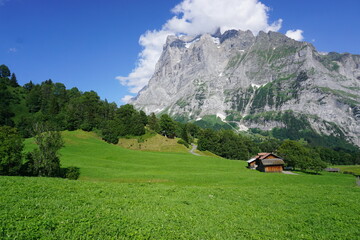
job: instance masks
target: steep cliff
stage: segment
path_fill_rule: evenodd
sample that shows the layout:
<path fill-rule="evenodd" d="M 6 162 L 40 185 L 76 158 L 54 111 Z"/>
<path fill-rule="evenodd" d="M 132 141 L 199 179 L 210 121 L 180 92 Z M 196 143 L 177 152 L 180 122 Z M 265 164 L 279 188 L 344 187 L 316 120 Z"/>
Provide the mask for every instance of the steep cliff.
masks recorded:
<path fill-rule="evenodd" d="M 179 118 L 190 120 L 198 120 L 205 116 L 214 115 L 219 117 L 225 122 L 236 124 L 238 129 L 258 128 L 264 130 L 270 130 L 274 128 L 285 128 L 291 125 L 304 130 L 311 130 L 320 134 L 340 136 L 355 144 L 360 146 L 360 55 L 329 53 L 318 53 L 311 43 L 294 41 L 281 33 L 271 32 L 267 33 L 261 32 L 255 37 L 250 31 L 241 31 L 231 30 L 221 34 L 205 35 L 194 37 L 181 37 L 169 36 L 153 76 L 146 87 L 130 103 L 148 113 L 166 113 Z"/>

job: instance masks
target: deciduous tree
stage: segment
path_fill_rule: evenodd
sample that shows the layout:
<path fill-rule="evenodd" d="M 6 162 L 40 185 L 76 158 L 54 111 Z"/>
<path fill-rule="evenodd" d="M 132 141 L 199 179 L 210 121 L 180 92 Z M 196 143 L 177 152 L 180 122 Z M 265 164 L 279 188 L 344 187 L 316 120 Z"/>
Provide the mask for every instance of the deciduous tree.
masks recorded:
<path fill-rule="evenodd" d="M 160 131 L 162 134 L 163 135 L 169 138 L 174 138 L 175 136 L 176 129 L 176 125 L 174 121 L 171 119 L 169 115 L 165 114 L 163 114 L 160 119 L 160 124 L 159 122 L 160 127 Z"/>
<path fill-rule="evenodd" d="M 35 149 L 32 153 L 32 155 L 34 174 L 38 176 L 57 177 L 60 173 L 60 167 L 59 150 L 63 147 L 64 143 L 62 138 L 60 132 L 54 131 L 48 131 L 46 128 L 39 124 L 38 123 L 35 127 L 36 136 L 35 134 L 35 142 L 38 146 L 38 149 Z"/>
<path fill-rule="evenodd" d="M 23 140 L 18 133 L 16 129 L 8 126 L 0 126 L 0 175 L 18 175 L 21 167 L 22 161 Z"/>

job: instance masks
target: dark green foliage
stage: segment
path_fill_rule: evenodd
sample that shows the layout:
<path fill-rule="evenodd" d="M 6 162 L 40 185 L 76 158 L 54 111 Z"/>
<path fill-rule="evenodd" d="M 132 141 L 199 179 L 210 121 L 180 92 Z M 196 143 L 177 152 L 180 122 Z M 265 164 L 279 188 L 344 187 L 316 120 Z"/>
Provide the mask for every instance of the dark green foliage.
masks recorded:
<path fill-rule="evenodd" d="M 16 129 L 8 126 L 0 126 L 0 175 L 17 175 L 19 174 L 22 162 L 22 151 L 24 146 L 23 144 L 23 140 L 18 133 Z"/>
<path fill-rule="evenodd" d="M 159 121 L 154 113 L 151 113 L 148 117 L 148 125 L 149 129 L 155 131 L 155 132 L 160 133 L 160 128 Z"/>
<path fill-rule="evenodd" d="M 8 89 L 8 87 L 5 81 L 4 80 L 3 82 L 4 78 L 0 78 L 0 125 L 4 125 L 13 126 L 14 124 L 12 118 L 14 115 L 10 108 L 10 105 L 13 99 L 13 97 L 11 93 Z"/>
<path fill-rule="evenodd" d="M 137 111 L 136 111 L 132 105 L 127 104 L 120 107 L 119 109 L 115 110 L 115 114 L 112 120 L 111 118 L 103 123 L 101 127 L 102 137 L 104 140 L 110 143 L 117 144 L 120 136 L 140 136 L 145 134 L 145 121 L 143 116 Z M 145 116 L 147 119 L 146 115 Z"/>
<path fill-rule="evenodd" d="M 65 178 L 72 180 L 77 180 L 79 178 L 80 174 L 80 168 L 72 166 L 65 168 Z"/>
<path fill-rule="evenodd" d="M 13 88 L 18 87 L 19 87 L 19 85 L 17 81 L 17 79 L 15 73 L 12 73 L 11 75 L 10 82 L 10 86 L 15 87 Z"/>
<path fill-rule="evenodd" d="M 114 144 L 117 144 L 119 139 L 120 133 L 118 126 L 118 122 L 114 120 L 110 120 L 105 122 L 103 127 L 102 128 L 102 137 L 106 142 Z"/>
<path fill-rule="evenodd" d="M 145 128 L 144 121 L 141 117 L 139 112 L 135 110 L 133 106 L 129 104 L 128 104 L 121 106 L 116 112 L 116 121 L 118 121 L 120 128 L 119 132 L 121 137 L 122 136 L 130 135 L 139 136 L 145 134 Z"/>
<path fill-rule="evenodd" d="M 284 139 L 288 138 L 295 139 L 299 139 L 302 137 L 301 132 L 301 130 L 306 129 L 311 129 L 311 126 L 307 119 L 304 115 L 295 116 L 293 112 L 291 111 L 285 111 L 281 116 L 281 121 L 285 124 L 286 128 L 275 128 L 273 131 L 273 135 L 275 138 Z"/>
<path fill-rule="evenodd" d="M 353 165 L 360 164 L 360 151 L 346 151 L 342 149 L 339 149 L 335 150 L 330 148 L 324 147 L 315 147 L 316 150 L 320 156 L 322 160 L 323 161 L 328 163 L 332 165 Z"/>
<path fill-rule="evenodd" d="M 35 143 L 37 144 L 38 148 L 33 151 L 31 158 L 33 166 L 34 173 L 33 174 L 37 176 L 57 177 L 60 176 L 60 162 L 59 155 L 58 151 L 63 147 L 64 143 L 60 133 L 55 131 L 49 131 L 44 127 L 40 125 L 36 125 L 34 129 L 36 133 L 35 138 Z"/>
<path fill-rule="evenodd" d="M 269 138 L 259 143 L 259 147 L 262 153 L 263 152 L 270 152 L 268 153 L 274 152 L 278 149 L 282 142 L 279 140 L 275 138 Z"/>
<path fill-rule="evenodd" d="M 99 116 L 100 110 L 100 98 L 95 91 L 91 91 L 90 92 L 86 92 L 80 97 L 76 103 L 77 103 L 78 110 L 80 110 L 81 114 L 81 118 L 82 123 L 79 127 L 86 131 L 90 131 L 97 126 L 100 122 Z"/>
<path fill-rule="evenodd" d="M 2 64 L 1 66 L 0 64 L 0 78 L 6 78 L 10 77 L 10 73 L 11 74 L 9 69 L 6 65 Z"/>
<path fill-rule="evenodd" d="M 231 130 L 232 128 L 230 125 L 224 122 L 218 117 L 214 115 L 206 115 L 208 116 L 204 116 L 201 120 L 197 121 L 194 122 L 194 124 L 201 128 L 207 128 L 217 130 L 225 129 L 226 130 Z"/>
<path fill-rule="evenodd" d="M 160 130 L 161 134 L 169 138 L 174 138 L 176 135 L 176 124 L 167 114 L 163 114 L 160 119 L 159 126 L 160 124 Z"/>
<path fill-rule="evenodd" d="M 201 131 L 201 128 L 193 123 L 187 123 L 187 130 L 191 137 L 196 138 L 198 138 Z"/>
<path fill-rule="evenodd" d="M 72 130 L 81 129 L 87 131 L 91 131 L 95 129 L 99 129 L 105 140 L 112 143 L 116 143 L 119 136 L 132 135 L 139 136 L 145 133 L 144 127 L 147 123 L 147 117 L 145 113 L 136 111 L 131 105 L 126 105 L 118 108 L 115 103 L 110 103 L 101 100 L 95 91 L 81 92 L 76 88 L 67 90 L 64 84 L 60 83 L 55 83 L 50 79 L 39 84 L 35 84 L 31 81 L 18 90 L 19 96 L 13 96 L 8 88 L 13 88 L 8 78 L 0 78 L 0 96 L 2 100 L 0 103 L 0 125 L 14 125 L 13 117 L 17 119 L 15 125 L 24 138 L 34 136 L 31 130 L 34 123 L 46 124 L 53 130 Z M 21 109 L 21 112 L 15 117 L 10 109 Z M 16 80 L 15 73 L 12 80 Z"/>
<path fill-rule="evenodd" d="M 117 108 L 116 103 L 109 103 L 100 99 L 96 92 L 92 91 L 83 93 L 76 88 L 69 89 L 68 91 L 63 83 L 53 83 L 50 79 L 38 85 L 31 82 L 24 85 L 25 95 L 25 103 L 29 113 L 21 117 L 17 123 L 22 132 L 26 133 L 24 127 L 29 125 L 28 122 L 41 122 L 53 126 L 54 129 L 63 130 L 71 130 L 82 129 L 88 131 L 101 127 L 106 121 L 115 119 L 115 112 Z M 23 135 L 28 137 L 28 134 Z"/>
<path fill-rule="evenodd" d="M 204 129 L 200 135 L 198 141 L 198 146 L 199 150 L 203 151 L 207 150 L 225 158 L 234 159 L 240 159 L 245 160 L 258 153 L 259 149 L 255 143 L 250 139 L 248 137 L 235 134 L 232 130 L 215 131 L 210 129 Z"/>
<path fill-rule="evenodd" d="M 190 142 L 191 144 L 191 137 L 188 130 L 188 125 L 186 124 L 181 124 L 180 127 L 181 134 L 179 135 L 183 140 L 184 141 L 189 144 Z"/>
<path fill-rule="evenodd" d="M 30 81 L 28 88 L 29 86 L 29 92 L 26 96 L 26 103 L 30 113 L 35 113 L 39 111 L 40 111 L 41 107 L 40 105 L 41 101 L 41 89 L 40 85 L 33 85 Z"/>
<path fill-rule="evenodd" d="M 139 116 L 141 121 L 144 126 L 146 126 L 148 123 L 148 119 L 146 113 L 144 111 L 140 110 L 139 115 L 141 116 Z"/>
<path fill-rule="evenodd" d="M 201 151 L 205 151 L 207 150 L 215 153 L 218 149 L 218 143 L 220 139 L 218 135 L 214 130 L 210 129 L 204 129 L 201 133 L 198 140 L 198 149 Z"/>
<path fill-rule="evenodd" d="M 182 144 L 186 147 L 189 148 L 190 145 L 185 141 L 183 139 L 179 139 L 177 142 L 177 143 Z"/>
<path fill-rule="evenodd" d="M 23 88 L 28 91 L 31 91 L 34 85 L 32 81 L 31 81 L 28 83 L 24 84 Z"/>
<path fill-rule="evenodd" d="M 219 154 L 224 157 L 226 158 L 233 159 L 243 159 L 245 160 L 250 158 L 250 154 L 249 153 L 246 145 L 241 137 L 236 135 L 235 133 L 229 130 L 225 131 L 222 131 L 220 135 L 220 139 L 218 147 L 219 147 Z"/>
<path fill-rule="evenodd" d="M 319 154 L 313 149 L 308 146 L 302 142 L 290 140 L 285 140 L 276 152 L 283 158 L 287 165 L 295 168 L 299 168 L 304 171 L 308 170 L 312 170 L 318 172 L 325 168 L 326 164 L 322 161 Z"/>

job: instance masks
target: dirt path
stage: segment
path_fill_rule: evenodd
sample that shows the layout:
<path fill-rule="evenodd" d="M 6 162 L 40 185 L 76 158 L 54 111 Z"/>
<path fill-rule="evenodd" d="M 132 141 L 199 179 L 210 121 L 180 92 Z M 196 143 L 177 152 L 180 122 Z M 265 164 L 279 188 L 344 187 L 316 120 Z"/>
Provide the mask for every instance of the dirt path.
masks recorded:
<path fill-rule="evenodd" d="M 282 171 L 282 173 L 286 174 L 295 175 L 299 175 L 299 174 L 288 171 Z"/>
<path fill-rule="evenodd" d="M 191 146 L 192 144 L 192 148 L 189 152 L 194 155 L 198 156 L 202 156 L 201 155 L 194 152 L 197 148 L 197 145 L 196 145 L 192 143 Z"/>

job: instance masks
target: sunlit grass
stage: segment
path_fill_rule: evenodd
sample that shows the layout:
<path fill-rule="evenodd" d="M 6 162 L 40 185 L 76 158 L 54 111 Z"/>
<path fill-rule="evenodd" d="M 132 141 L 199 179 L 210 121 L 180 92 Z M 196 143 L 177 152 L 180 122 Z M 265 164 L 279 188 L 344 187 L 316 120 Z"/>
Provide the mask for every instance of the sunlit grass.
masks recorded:
<path fill-rule="evenodd" d="M 0 239 L 185 239 L 357 239 L 360 234 L 359 228 L 360 220 L 360 188 L 356 186 L 354 177 L 350 175 L 329 173 L 318 175 L 302 174 L 298 175 L 268 174 L 246 169 L 246 162 L 228 160 L 212 157 L 199 157 L 186 153 L 174 153 L 146 152 L 130 150 L 103 142 L 94 134 L 77 131 L 64 133 L 65 147 L 62 152 L 62 166 L 78 166 L 81 170 L 80 181 L 45 178 L 0 177 Z"/>

